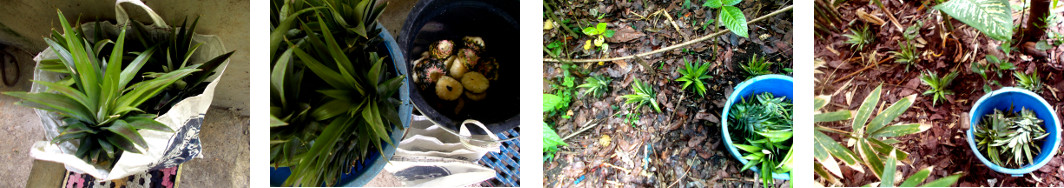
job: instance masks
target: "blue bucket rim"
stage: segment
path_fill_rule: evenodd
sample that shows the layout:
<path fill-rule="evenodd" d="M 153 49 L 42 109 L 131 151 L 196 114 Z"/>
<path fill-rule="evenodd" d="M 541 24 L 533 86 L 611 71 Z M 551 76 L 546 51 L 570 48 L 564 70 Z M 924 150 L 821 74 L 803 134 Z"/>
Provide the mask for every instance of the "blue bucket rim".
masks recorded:
<path fill-rule="evenodd" d="M 763 75 L 752 78 L 739 83 L 728 97 L 721 116 L 722 121 L 721 122 L 722 135 L 725 141 L 726 147 L 730 154 L 744 165 L 748 163 L 749 161 L 743 158 L 732 142 L 728 129 L 727 119 L 729 110 L 734 102 L 743 96 L 737 96 L 750 85 L 756 82 L 771 80 L 781 80 L 792 83 L 789 87 L 793 90 L 793 78 L 789 76 L 774 74 Z M 786 173 L 773 173 L 772 177 L 775 179 L 786 180 L 790 180 L 790 172 Z M 758 167 L 752 167 L 749 169 L 759 173 Z M 793 101 L 793 96 L 787 99 Z"/>
<path fill-rule="evenodd" d="M 972 151 L 981 162 L 992 170 L 1002 173 L 1009 174 L 1015 177 L 1029 173 L 1039 169 L 1048 163 L 1057 152 L 1060 145 L 1061 139 L 1059 132 L 1060 130 L 1060 120 L 1056 113 L 1046 100 L 1039 95 L 1024 89 L 1012 87 L 1004 87 L 983 95 L 972 107 L 969 112 L 969 117 L 968 119 L 970 127 L 966 132 L 967 136 L 967 141 Z M 1042 108 L 1051 112 L 1050 115 L 1053 119 L 1056 132 L 1050 132 L 1050 136 L 1055 138 L 1056 142 L 1052 143 L 1053 146 L 1050 152 L 1050 156 L 1046 157 L 1041 160 L 1018 169 L 999 166 L 991 162 L 982 155 L 974 141 L 975 139 L 973 128 L 978 125 L 977 122 L 980 118 L 975 113 L 976 109 L 986 100 L 992 97 L 1008 93 L 1017 93 L 1031 97 L 1042 103 Z M 1051 126 L 1046 123 L 1043 123 L 1043 127 Z M 1021 107 L 1036 108 L 1029 106 L 1023 106 Z"/>
<path fill-rule="evenodd" d="M 347 174 L 342 174 L 340 178 L 336 182 L 335 186 L 351 187 L 357 187 L 365 185 L 379 174 L 394 154 L 396 149 L 395 147 L 385 147 L 383 155 L 377 154 L 363 162 L 362 164 L 368 164 L 360 171 L 353 171 Z M 409 86 L 408 82 L 403 82 L 399 91 L 401 103 L 399 107 L 400 120 L 403 128 L 393 127 L 389 134 L 392 142 L 398 144 L 401 138 L 405 133 L 405 129 L 409 127 L 413 105 L 410 100 Z M 378 24 L 377 28 L 381 29 L 379 36 L 383 39 L 382 44 L 386 46 L 386 50 L 391 58 L 394 67 L 400 76 L 405 76 L 407 73 L 406 67 L 401 65 L 405 64 L 406 60 L 404 55 L 396 42 L 387 29 Z M 289 167 L 283 167 L 275 168 L 270 166 L 271 177 L 276 172 L 284 172 L 285 180 L 290 174 Z M 355 178 L 345 182 L 342 180 L 353 176 Z M 379 151 L 371 150 L 370 153 L 380 153 Z M 382 141 L 382 146 L 390 145 Z M 352 170 L 357 170 L 358 166 L 352 168 Z M 273 186 L 281 186 L 279 185 L 270 185 Z"/>

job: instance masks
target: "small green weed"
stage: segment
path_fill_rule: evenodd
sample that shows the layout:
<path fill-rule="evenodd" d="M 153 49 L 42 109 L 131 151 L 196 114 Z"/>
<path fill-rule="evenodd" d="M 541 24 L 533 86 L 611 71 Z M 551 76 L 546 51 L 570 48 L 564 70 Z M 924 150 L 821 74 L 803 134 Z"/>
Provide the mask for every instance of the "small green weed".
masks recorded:
<path fill-rule="evenodd" d="M 863 27 L 852 29 L 851 32 L 853 34 L 843 34 L 848 39 L 844 42 L 851 45 L 851 48 L 855 48 L 857 50 L 863 50 L 866 44 L 870 44 L 874 41 L 874 37 L 869 30 L 867 26 L 861 26 Z"/>
<path fill-rule="evenodd" d="M 596 98 L 600 97 L 609 89 L 609 85 L 612 80 L 612 78 L 601 75 L 592 76 L 585 79 L 584 83 L 576 87 L 586 89 L 582 94 L 583 97 L 589 94 Z"/>
<path fill-rule="evenodd" d="M 1039 77 L 1036 69 L 1032 74 L 1028 75 L 1021 71 L 1013 72 L 1018 86 L 1024 89 L 1026 89 L 1036 93 L 1039 93 L 1042 88 L 1043 88 L 1043 84 Z"/>
<path fill-rule="evenodd" d="M 936 73 L 928 71 L 920 77 L 922 83 L 931 87 L 922 94 L 925 95 L 933 95 L 933 106 L 937 105 L 937 102 L 940 98 L 944 100 L 946 95 L 952 95 L 955 93 L 947 89 L 950 83 L 958 76 L 958 72 L 952 72 L 948 74 L 943 77 L 938 77 Z"/>
<path fill-rule="evenodd" d="M 712 78 L 712 76 L 708 75 L 707 76 L 709 65 L 708 63 L 699 63 L 694 65 L 685 58 L 685 67 L 677 71 L 683 76 L 675 80 L 684 82 L 682 89 L 686 90 L 689 86 L 694 85 L 693 89 L 700 96 L 704 96 L 706 92 L 707 88 L 703 80 Z"/>
<path fill-rule="evenodd" d="M 648 103 L 660 114 L 661 110 L 655 98 L 656 94 L 653 89 L 649 84 L 641 82 L 637 77 L 633 84 L 633 94 L 621 96 L 626 99 L 625 104 L 636 104 L 634 109 L 638 110 L 640 108 L 644 105 Z"/>
<path fill-rule="evenodd" d="M 767 61 L 764 57 L 758 58 L 757 54 L 754 54 L 751 59 L 747 64 L 740 64 L 740 68 L 744 70 L 745 72 L 749 74 L 748 78 L 756 77 L 761 75 L 772 74 L 771 70 L 769 70 L 774 63 Z"/>

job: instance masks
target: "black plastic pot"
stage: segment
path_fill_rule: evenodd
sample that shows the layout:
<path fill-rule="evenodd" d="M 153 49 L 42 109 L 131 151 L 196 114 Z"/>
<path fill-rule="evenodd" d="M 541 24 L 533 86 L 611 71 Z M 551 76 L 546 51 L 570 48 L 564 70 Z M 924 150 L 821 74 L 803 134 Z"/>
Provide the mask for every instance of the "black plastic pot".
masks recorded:
<path fill-rule="evenodd" d="M 440 40 L 460 41 L 462 36 L 479 36 L 483 38 L 486 50 L 481 57 L 495 57 L 499 63 L 499 79 L 493 82 L 487 91 L 487 98 L 482 101 L 473 102 L 467 101 L 461 113 L 454 113 L 454 106 L 440 101 L 435 95 L 434 91 L 421 91 L 416 87 L 410 87 L 411 100 L 420 112 L 434 122 L 455 131 L 462 121 L 469 119 L 477 120 L 483 123 L 493 132 L 504 132 L 519 125 L 519 53 L 518 20 L 519 6 L 517 1 L 487 0 L 421 0 L 411 10 L 397 39 L 401 49 L 407 57 L 406 68 L 412 70 L 412 61 L 418 59 L 431 43 Z M 408 85 L 414 85 L 412 75 L 408 73 Z M 486 134 L 474 129 L 473 134 Z"/>

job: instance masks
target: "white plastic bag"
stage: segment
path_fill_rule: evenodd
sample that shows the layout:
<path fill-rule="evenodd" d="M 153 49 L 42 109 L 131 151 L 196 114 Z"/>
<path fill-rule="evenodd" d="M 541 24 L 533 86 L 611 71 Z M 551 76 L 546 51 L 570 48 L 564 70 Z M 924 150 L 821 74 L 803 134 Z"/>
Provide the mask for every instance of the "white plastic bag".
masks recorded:
<path fill-rule="evenodd" d="M 198 135 L 205 115 L 212 101 L 214 94 L 214 90 L 228 64 L 228 60 L 219 66 L 203 93 L 186 98 L 178 102 L 168 111 L 154 119 L 172 128 L 175 132 L 163 132 L 151 130 L 142 130 L 138 131 L 147 143 L 147 148 L 143 148 L 138 145 L 134 146 L 143 152 L 141 154 L 124 152 L 112 169 L 100 168 L 84 161 L 74 155 L 77 148 L 73 143 L 68 142 L 53 144 L 49 141 L 60 133 L 58 129 L 62 122 L 56 114 L 37 109 L 35 111 L 41 119 L 45 132 L 46 141 L 40 141 L 34 144 L 30 152 L 31 156 L 39 160 L 58 162 L 64 164 L 67 170 L 78 173 L 88 174 L 100 181 L 113 180 L 153 170 L 172 167 L 196 157 L 202 158 L 200 142 Z M 217 36 L 203 35 L 194 35 L 193 42 L 202 44 L 192 56 L 189 61 L 196 62 L 202 62 L 225 53 L 225 49 L 221 41 Z M 127 23 L 129 18 L 120 4 L 128 3 L 144 9 L 154 21 L 153 26 L 157 32 L 164 32 L 169 28 L 161 18 L 139 0 L 117 0 L 115 5 L 118 23 Z M 34 71 L 34 80 L 55 81 L 60 80 L 64 75 L 57 73 L 39 70 L 41 60 L 54 59 L 58 57 L 51 48 L 47 48 L 38 54 L 34 59 L 38 64 Z M 47 88 L 34 82 L 29 92 L 46 92 Z M 86 23 L 81 26 L 88 37 L 96 23 Z M 118 28 L 114 24 L 103 22 L 100 26 Z"/>
<path fill-rule="evenodd" d="M 446 129 L 429 121 L 424 116 L 413 116 L 411 124 L 403 140 L 399 143 L 395 154 L 384 168 L 391 172 L 401 181 L 404 186 L 420 187 L 425 186 L 440 187 L 469 186 L 495 177 L 495 171 L 491 168 L 485 167 L 475 163 L 488 152 L 499 152 L 501 145 L 497 136 L 493 134 L 481 123 L 469 120 L 460 125 L 460 131 L 456 133 Z M 471 135 L 467 127 L 471 124 L 482 129 L 490 134 L 484 135 Z"/>

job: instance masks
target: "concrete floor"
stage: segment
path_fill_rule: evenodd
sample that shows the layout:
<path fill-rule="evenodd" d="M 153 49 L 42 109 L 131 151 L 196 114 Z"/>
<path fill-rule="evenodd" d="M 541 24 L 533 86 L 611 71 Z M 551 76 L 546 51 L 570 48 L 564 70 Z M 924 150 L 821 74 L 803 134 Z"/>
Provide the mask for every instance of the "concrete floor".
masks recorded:
<path fill-rule="evenodd" d="M 196 159 L 184 164 L 180 187 L 247 187 L 249 183 L 249 117 L 230 108 L 212 107 L 207 114 L 200 135 L 203 147 L 204 158 Z M 0 187 L 26 187 L 30 185 L 50 185 L 61 179 L 64 170 L 61 164 L 34 160 L 30 156 L 28 151 L 34 142 L 45 140 L 40 121 L 31 108 L 15 105 L 18 99 L 0 94 L 0 144 L 0 170 Z M 0 49 L 1 50 L 15 50 L 20 62 L 20 79 L 14 87 L 0 86 L 0 92 L 29 90 L 32 77 L 33 62 L 31 53 L 13 49 Z"/>

